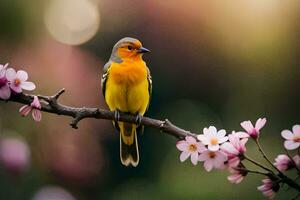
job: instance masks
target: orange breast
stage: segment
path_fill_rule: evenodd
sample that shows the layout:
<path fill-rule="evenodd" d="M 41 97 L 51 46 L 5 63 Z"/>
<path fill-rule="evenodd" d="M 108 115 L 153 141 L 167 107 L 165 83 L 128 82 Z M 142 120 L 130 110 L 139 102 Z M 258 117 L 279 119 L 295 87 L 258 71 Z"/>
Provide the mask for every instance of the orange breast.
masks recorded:
<path fill-rule="evenodd" d="M 124 61 L 121 63 L 113 63 L 111 67 L 110 74 L 111 80 L 117 84 L 127 84 L 125 85 L 137 84 L 141 82 L 147 78 L 147 70 L 146 65 L 144 61 L 138 61 L 132 62 L 128 61 Z"/>

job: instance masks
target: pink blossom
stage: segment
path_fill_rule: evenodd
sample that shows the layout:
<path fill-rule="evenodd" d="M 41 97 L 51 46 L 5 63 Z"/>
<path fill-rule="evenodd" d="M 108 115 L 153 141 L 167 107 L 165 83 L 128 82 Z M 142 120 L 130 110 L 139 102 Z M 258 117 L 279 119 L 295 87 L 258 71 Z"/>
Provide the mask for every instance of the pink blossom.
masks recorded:
<path fill-rule="evenodd" d="M 26 71 L 20 70 L 16 72 L 14 69 L 10 68 L 6 70 L 6 77 L 10 84 L 10 88 L 15 92 L 17 93 L 21 93 L 22 91 L 22 89 L 32 91 L 30 90 L 34 90 L 36 86 L 35 85 L 34 83 L 30 82 L 27 81 L 28 77 L 28 75 Z"/>
<path fill-rule="evenodd" d="M 41 105 L 39 100 L 37 96 L 34 96 L 33 102 L 29 105 L 26 105 L 20 108 L 19 112 L 20 112 L 22 116 L 27 116 L 32 110 L 32 116 L 34 120 L 39 122 L 40 120 L 41 122 L 42 117 L 40 109 L 41 109 Z"/>
<path fill-rule="evenodd" d="M 7 100 L 9 99 L 11 95 L 11 91 L 9 87 L 8 81 L 5 79 L 0 79 L 0 99 Z"/>
<path fill-rule="evenodd" d="M 232 131 L 232 135 L 233 135 L 242 139 L 243 138 L 248 138 L 249 136 L 250 135 L 242 131 L 237 131 L 239 132 Z"/>
<path fill-rule="evenodd" d="M 283 155 L 279 155 L 275 158 L 275 162 L 274 165 L 281 171 L 285 171 L 293 167 L 293 163 L 290 158 L 286 155 L 282 154 Z"/>
<path fill-rule="evenodd" d="M 299 155 L 295 155 L 293 158 L 294 163 L 295 163 L 298 168 L 300 167 L 300 156 Z"/>
<path fill-rule="evenodd" d="M 289 130 L 283 130 L 281 133 L 282 137 L 286 139 L 286 141 L 284 143 L 284 147 L 288 150 L 292 150 L 297 149 L 300 145 L 300 125 L 294 125 L 292 128 L 292 132 Z"/>
<path fill-rule="evenodd" d="M 229 135 L 228 134 L 229 142 L 226 142 L 221 145 L 221 149 L 229 155 L 234 155 L 236 156 L 240 154 L 244 154 L 246 150 L 246 149 L 245 145 L 248 140 L 248 138 L 245 138 L 241 139 L 233 133 Z"/>
<path fill-rule="evenodd" d="M 225 164 L 224 164 L 227 160 L 227 156 L 224 152 L 220 151 L 213 151 L 207 150 L 203 152 L 202 152 L 199 157 L 199 161 L 204 161 L 204 166 L 205 170 L 209 172 L 210 171 L 214 168 L 219 169 L 223 169 L 225 168 Z"/>
<path fill-rule="evenodd" d="M 247 171 L 242 169 L 237 169 L 231 168 L 230 167 L 229 172 L 232 174 L 227 177 L 228 181 L 232 182 L 230 183 L 238 184 L 245 178 L 248 173 Z"/>
<path fill-rule="evenodd" d="M 275 197 L 276 193 L 279 189 L 280 188 L 279 184 L 275 181 L 273 181 L 269 178 L 266 178 L 262 180 L 263 183 L 264 184 L 256 188 L 263 193 L 263 195 L 270 199 L 273 199 Z"/>
<path fill-rule="evenodd" d="M 198 162 L 198 158 L 199 154 L 200 153 L 206 149 L 202 143 L 198 142 L 197 142 L 195 138 L 190 136 L 187 136 L 185 139 L 177 142 L 176 146 L 178 150 L 182 151 L 181 155 L 180 156 L 180 161 L 183 162 L 189 157 L 191 157 L 191 161 L 195 166 Z"/>
<path fill-rule="evenodd" d="M 241 158 L 237 156 L 233 157 L 229 157 L 228 155 L 228 159 L 226 163 L 225 161 L 227 167 L 230 169 L 231 168 L 237 167 L 240 163 L 241 162 Z"/>
<path fill-rule="evenodd" d="M 260 118 L 256 121 L 255 128 L 253 125 L 251 122 L 252 121 L 245 121 L 240 123 L 242 124 L 240 124 L 245 130 L 247 134 L 251 137 L 255 139 L 259 136 L 260 132 L 260 129 L 262 129 L 266 123 L 266 118 Z"/>
<path fill-rule="evenodd" d="M 299 155 L 295 155 L 292 159 L 288 156 L 283 154 L 282 155 L 278 155 L 276 159 L 275 158 L 275 162 L 274 165 L 281 171 L 285 171 L 291 169 L 295 167 L 300 167 L 300 157 Z"/>
<path fill-rule="evenodd" d="M 208 149 L 211 151 L 218 151 L 220 147 L 220 144 L 225 142 L 229 139 L 228 138 L 226 135 L 225 137 L 226 133 L 227 132 L 223 129 L 218 131 L 217 130 L 214 126 L 210 126 L 209 128 L 204 128 L 203 130 L 203 134 L 197 136 L 199 137 L 197 137 L 204 145 L 208 145 Z"/>
<path fill-rule="evenodd" d="M 5 138 L 1 140 L 0 147 L 0 159 L 3 165 L 8 171 L 16 173 L 20 173 L 24 172 L 29 169 L 30 159 L 30 152 L 28 144 L 22 139 L 16 138 Z"/>
<path fill-rule="evenodd" d="M 9 87 L 9 83 L 5 75 L 6 75 L 6 69 L 8 65 L 9 64 L 3 65 L 0 64 L 0 98 L 4 100 L 6 100 L 10 98 L 11 92 Z"/>
<path fill-rule="evenodd" d="M 0 79 L 5 77 L 6 73 L 6 69 L 8 65 L 8 63 L 4 65 L 1 65 L 0 63 Z"/>
<path fill-rule="evenodd" d="M 233 167 L 237 166 L 240 162 L 240 159 L 245 152 L 246 152 L 246 148 L 245 145 L 248 140 L 248 138 L 246 138 L 240 139 L 234 132 L 228 136 L 229 140 L 229 142 L 226 142 L 221 145 L 221 150 L 225 152 L 227 154 L 228 158 L 228 163 L 229 167 Z"/>

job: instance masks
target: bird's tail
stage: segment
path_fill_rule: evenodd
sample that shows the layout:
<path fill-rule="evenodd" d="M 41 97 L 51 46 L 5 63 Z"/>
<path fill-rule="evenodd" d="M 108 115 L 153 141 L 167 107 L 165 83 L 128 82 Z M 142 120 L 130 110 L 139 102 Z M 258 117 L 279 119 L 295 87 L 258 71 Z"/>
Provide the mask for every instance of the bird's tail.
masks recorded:
<path fill-rule="evenodd" d="M 122 122 L 118 122 L 118 125 L 120 129 L 120 158 L 123 165 L 127 166 L 131 165 L 135 167 L 138 165 L 139 161 L 138 141 L 137 140 L 137 130 L 136 132 L 137 125 L 135 124 L 128 123 Z"/>

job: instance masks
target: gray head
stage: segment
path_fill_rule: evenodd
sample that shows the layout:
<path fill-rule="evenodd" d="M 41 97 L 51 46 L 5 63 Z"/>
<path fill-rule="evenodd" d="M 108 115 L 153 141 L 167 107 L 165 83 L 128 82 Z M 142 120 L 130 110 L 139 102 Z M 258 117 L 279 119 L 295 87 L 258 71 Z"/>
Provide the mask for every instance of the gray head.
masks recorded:
<path fill-rule="evenodd" d="M 126 37 L 120 40 L 114 45 L 110 59 L 112 61 L 121 63 L 124 59 L 130 59 L 141 58 L 144 53 L 150 52 L 149 50 L 143 47 L 141 42 L 138 40 L 134 38 L 128 37 Z"/>

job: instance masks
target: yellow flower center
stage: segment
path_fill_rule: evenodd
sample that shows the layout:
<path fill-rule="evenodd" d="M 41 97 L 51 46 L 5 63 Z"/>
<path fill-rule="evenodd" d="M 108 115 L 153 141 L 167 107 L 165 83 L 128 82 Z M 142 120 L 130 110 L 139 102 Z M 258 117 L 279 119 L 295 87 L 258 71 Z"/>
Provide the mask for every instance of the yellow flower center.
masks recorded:
<path fill-rule="evenodd" d="M 196 145 L 192 144 L 190 144 L 189 147 L 189 151 L 194 152 L 198 149 L 197 148 Z"/>
<path fill-rule="evenodd" d="M 295 136 L 293 139 L 294 142 L 300 142 L 300 137 L 299 136 Z"/>
<path fill-rule="evenodd" d="M 14 81 L 14 85 L 18 86 L 21 82 L 19 79 L 15 79 Z"/>
<path fill-rule="evenodd" d="M 215 152 L 209 152 L 209 156 L 210 158 L 214 158 L 216 156 Z"/>
<path fill-rule="evenodd" d="M 210 143 L 211 141 L 211 145 L 217 145 L 218 143 L 218 139 L 214 137 L 212 137 Z"/>

